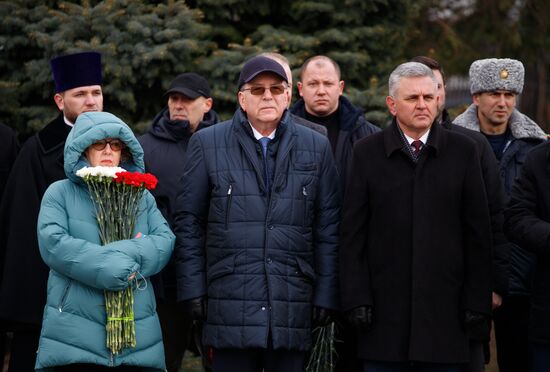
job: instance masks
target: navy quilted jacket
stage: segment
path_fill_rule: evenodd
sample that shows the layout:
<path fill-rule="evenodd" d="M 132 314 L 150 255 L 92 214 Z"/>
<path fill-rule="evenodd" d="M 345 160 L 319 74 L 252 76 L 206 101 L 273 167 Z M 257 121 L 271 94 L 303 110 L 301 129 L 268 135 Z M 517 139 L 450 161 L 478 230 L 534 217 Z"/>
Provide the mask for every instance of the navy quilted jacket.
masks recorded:
<path fill-rule="evenodd" d="M 245 114 L 239 108 L 232 120 L 198 131 L 190 140 L 182 193 L 177 199 L 176 213 L 178 300 L 208 296 L 208 313 L 203 335 L 204 344 L 218 348 L 267 348 L 270 333 L 274 349 L 307 350 L 311 345 L 311 314 L 313 305 L 333 309 L 337 308 L 337 254 L 340 195 L 337 172 L 328 140 L 317 132 L 294 123 L 286 112 L 276 132 L 277 149 L 271 194 L 266 192 L 259 144 L 254 138 Z"/>

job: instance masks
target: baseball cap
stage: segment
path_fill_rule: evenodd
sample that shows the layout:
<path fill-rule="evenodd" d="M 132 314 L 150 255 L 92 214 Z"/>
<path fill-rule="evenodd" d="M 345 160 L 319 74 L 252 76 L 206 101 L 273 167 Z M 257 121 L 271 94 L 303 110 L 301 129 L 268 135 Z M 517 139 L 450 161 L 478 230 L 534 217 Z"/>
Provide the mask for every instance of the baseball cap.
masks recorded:
<path fill-rule="evenodd" d="M 288 82 L 286 74 L 281 64 L 270 58 L 263 56 L 256 56 L 247 61 L 244 65 L 242 69 L 239 77 L 238 86 L 239 89 L 245 84 L 250 82 L 257 76 L 262 73 L 266 72 L 270 72 L 275 74 L 285 81 Z"/>
<path fill-rule="evenodd" d="M 195 99 L 202 96 L 206 98 L 211 98 L 211 92 L 210 87 L 206 79 L 198 74 L 194 73 L 184 73 L 179 75 L 171 82 L 169 87 L 165 94 L 165 95 L 169 95 L 171 93 L 179 93 L 191 99 Z"/>

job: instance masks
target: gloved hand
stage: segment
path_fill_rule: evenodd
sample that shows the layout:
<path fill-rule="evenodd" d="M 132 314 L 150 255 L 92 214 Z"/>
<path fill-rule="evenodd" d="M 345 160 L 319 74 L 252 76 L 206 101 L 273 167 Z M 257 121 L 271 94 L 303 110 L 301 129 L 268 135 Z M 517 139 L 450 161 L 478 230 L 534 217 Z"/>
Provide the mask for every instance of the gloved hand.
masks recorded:
<path fill-rule="evenodd" d="M 345 313 L 346 318 L 351 325 L 361 331 L 365 332 L 371 329 L 373 324 L 374 319 L 373 312 L 373 306 L 360 306 L 350 310 Z"/>
<path fill-rule="evenodd" d="M 191 299 L 180 302 L 184 312 L 192 318 L 193 320 L 202 321 L 206 320 L 207 308 L 207 302 L 205 297 L 199 297 Z"/>
<path fill-rule="evenodd" d="M 321 307 L 314 306 L 313 308 L 312 321 L 314 327 L 320 326 L 320 327 L 328 325 L 332 320 L 331 313 L 332 312 L 328 309 Z"/>
<path fill-rule="evenodd" d="M 487 316 L 483 314 L 470 310 L 464 310 L 464 316 L 463 323 L 469 338 L 474 340 L 481 341 L 489 341 L 489 320 Z"/>

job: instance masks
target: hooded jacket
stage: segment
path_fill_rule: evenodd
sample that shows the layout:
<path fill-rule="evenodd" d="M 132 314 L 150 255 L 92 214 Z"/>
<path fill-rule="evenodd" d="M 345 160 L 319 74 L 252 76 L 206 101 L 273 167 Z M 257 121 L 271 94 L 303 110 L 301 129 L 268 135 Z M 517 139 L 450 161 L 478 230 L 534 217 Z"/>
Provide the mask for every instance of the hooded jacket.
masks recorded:
<path fill-rule="evenodd" d="M 48 186 L 54 182 L 65 178 L 63 167 L 63 147 L 71 127 L 65 123 L 62 114 L 25 142 L 14 163 L 6 183 L 0 211 L 0 318 L 9 322 L 8 329 L 17 330 L 20 324 L 31 325 L 39 331 L 44 305 L 46 301 L 46 284 L 48 276 L 48 268 L 39 255 L 36 228 L 41 199 Z M 21 276 L 22 268 L 33 273 L 32 277 Z M 21 296 L 20 293 L 33 293 L 33 296 Z"/>
<path fill-rule="evenodd" d="M 148 278 L 161 270 L 170 257 L 174 243 L 174 236 L 156 206 L 153 196 L 146 190 L 140 202 L 140 214 L 137 219 L 134 234 L 141 232 L 143 237 L 118 241 L 102 246 L 95 217 L 96 213 L 86 185 L 80 177 L 76 176 L 76 170 L 89 165 L 83 153 L 92 143 L 105 138 L 118 138 L 126 144 L 131 154 L 131 158 L 120 165 L 128 171 L 144 171 L 142 149 L 129 127 L 114 115 L 107 113 L 91 112 L 80 115 L 65 144 L 64 151 L 64 169 L 68 179 L 55 182 L 46 190 L 41 205 L 37 227 L 40 255 L 50 269 L 47 290 L 47 298 L 35 370 L 47 371 L 56 366 L 77 363 L 97 364 L 106 366 L 131 365 L 159 371 L 165 369 L 164 354 L 160 326 L 156 312 L 154 294 Z M 106 316 L 104 298 L 104 290 L 121 290 L 130 285 L 128 277 L 135 272 L 146 280 L 141 290 L 134 290 L 134 311 L 137 345 L 114 356 L 106 346 Z"/>
<path fill-rule="evenodd" d="M 500 176 L 506 193 L 506 198 L 510 197 L 511 188 L 514 181 L 520 174 L 521 168 L 529 151 L 542 142 L 546 140 L 546 135 L 538 125 L 528 117 L 520 112 L 515 108 L 509 119 L 508 126 L 511 135 L 506 145 L 499 163 Z M 532 278 L 534 263 L 534 258 L 532 254 L 515 245 L 511 244 L 509 254 L 509 272 L 508 295 L 529 295 L 531 291 Z M 455 118 L 453 124 L 469 129 L 480 132 L 480 125 L 477 113 L 477 106 L 472 103 L 465 112 Z"/>

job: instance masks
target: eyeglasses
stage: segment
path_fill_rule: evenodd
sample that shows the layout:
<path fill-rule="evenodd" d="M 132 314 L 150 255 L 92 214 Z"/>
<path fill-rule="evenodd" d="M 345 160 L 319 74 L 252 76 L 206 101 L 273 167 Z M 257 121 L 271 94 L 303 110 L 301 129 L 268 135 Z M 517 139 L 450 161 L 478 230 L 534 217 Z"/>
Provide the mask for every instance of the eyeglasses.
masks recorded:
<path fill-rule="evenodd" d="M 260 96 L 265 94 L 265 90 L 269 89 L 270 93 L 273 95 L 278 95 L 283 94 L 286 88 L 283 84 L 278 84 L 280 85 L 273 85 L 269 87 L 259 86 L 254 86 L 250 88 L 243 89 L 240 91 L 244 91 L 249 90 L 252 95 Z"/>
<path fill-rule="evenodd" d="M 126 147 L 126 146 L 123 142 L 118 139 L 103 139 L 105 140 L 100 140 L 92 144 L 91 145 L 92 148 L 99 151 L 104 150 L 106 147 L 108 143 L 112 151 L 116 151 L 116 152 L 120 151 Z"/>

